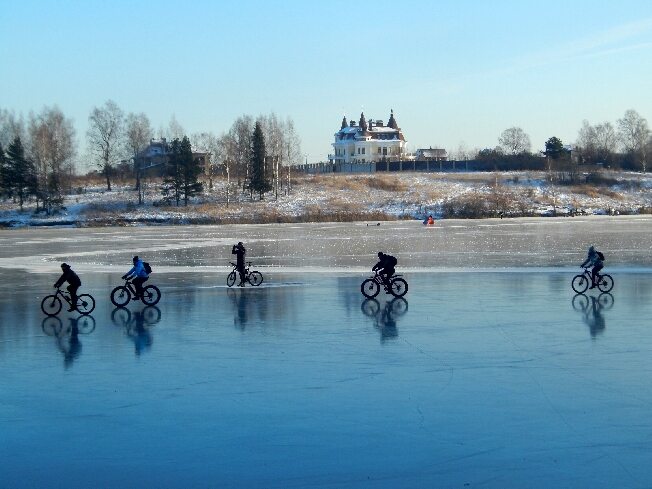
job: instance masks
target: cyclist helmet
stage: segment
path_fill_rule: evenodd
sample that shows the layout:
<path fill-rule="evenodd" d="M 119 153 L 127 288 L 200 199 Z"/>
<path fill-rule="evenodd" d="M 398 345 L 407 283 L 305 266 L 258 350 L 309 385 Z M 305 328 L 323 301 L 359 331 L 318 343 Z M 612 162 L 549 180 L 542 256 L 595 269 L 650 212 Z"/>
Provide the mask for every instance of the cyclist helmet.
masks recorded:
<path fill-rule="evenodd" d="M 136 263 L 139 259 L 139 258 L 137 255 L 133 257 L 133 262 Z"/>
<path fill-rule="evenodd" d="M 72 268 L 67 263 L 62 263 L 61 266 L 61 268 L 64 270 Z"/>

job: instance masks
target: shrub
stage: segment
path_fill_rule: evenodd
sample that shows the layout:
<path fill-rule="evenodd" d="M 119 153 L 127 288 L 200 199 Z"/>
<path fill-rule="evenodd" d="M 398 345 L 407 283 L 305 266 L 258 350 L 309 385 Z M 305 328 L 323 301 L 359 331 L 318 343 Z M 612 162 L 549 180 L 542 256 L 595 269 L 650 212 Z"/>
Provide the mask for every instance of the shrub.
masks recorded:
<path fill-rule="evenodd" d="M 442 213 L 444 218 L 477 218 L 492 217 L 495 213 L 489 206 L 485 195 L 475 194 L 473 195 L 465 195 L 445 201 L 442 205 Z"/>

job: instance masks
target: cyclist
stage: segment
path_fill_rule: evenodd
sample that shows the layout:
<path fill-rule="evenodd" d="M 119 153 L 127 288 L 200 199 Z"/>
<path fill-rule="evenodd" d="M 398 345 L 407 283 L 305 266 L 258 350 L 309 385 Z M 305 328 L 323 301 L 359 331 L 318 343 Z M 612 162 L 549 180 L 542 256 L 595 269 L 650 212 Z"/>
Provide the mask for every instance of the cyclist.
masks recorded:
<path fill-rule="evenodd" d="M 389 279 L 394 275 L 395 271 L 395 267 L 397 264 L 397 259 L 390 255 L 386 254 L 382 252 L 378 252 L 378 256 L 379 260 L 372 269 L 372 271 L 377 271 L 381 276 L 386 287 L 389 286 Z"/>
<path fill-rule="evenodd" d="M 77 297 L 77 291 L 81 284 L 80 278 L 78 276 L 71 268 L 67 263 L 62 263 L 61 266 L 63 272 L 61 276 L 54 285 L 55 288 L 59 288 L 65 281 L 69 284 L 67 288 L 70 294 L 71 303 L 68 312 L 76 311 Z"/>
<path fill-rule="evenodd" d="M 136 291 L 136 299 L 142 299 L 143 293 L 143 283 L 147 281 L 149 277 L 142 260 L 140 260 L 138 256 L 133 256 L 133 267 L 121 278 L 125 280 L 132 279 L 132 283 L 134 284 Z"/>
<path fill-rule="evenodd" d="M 601 252 L 597 251 L 593 245 L 589 246 L 588 254 L 586 260 L 582 263 L 581 267 L 583 268 L 588 265 L 593 266 L 591 274 L 592 278 L 592 284 L 590 287 L 591 289 L 596 287 L 598 280 L 598 276 L 599 272 L 604 266 L 603 262 L 604 256 Z"/>
<path fill-rule="evenodd" d="M 232 254 L 235 254 L 237 259 L 236 262 L 236 270 L 238 271 L 240 278 L 240 282 L 237 286 L 243 287 L 245 284 L 245 256 L 246 250 L 242 242 L 238 242 L 236 246 L 235 244 L 232 249 Z"/>

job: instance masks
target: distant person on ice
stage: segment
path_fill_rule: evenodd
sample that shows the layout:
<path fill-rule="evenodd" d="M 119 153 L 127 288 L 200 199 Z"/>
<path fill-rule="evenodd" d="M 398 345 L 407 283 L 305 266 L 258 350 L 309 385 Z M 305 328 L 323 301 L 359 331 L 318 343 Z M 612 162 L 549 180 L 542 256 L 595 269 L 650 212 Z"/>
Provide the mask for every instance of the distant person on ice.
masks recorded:
<path fill-rule="evenodd" d="M 429 217 L 424 222 L 425 225 L 434 225 L 435 223 L 434 219 L 432 215 L 427 216 Z"/>
<path fill-rule="evenodd" d="M 70 294 L 71 304 L 68 312 L 76 311 L 77 297 L 77 291 L 81 284 L 80 278 L 78 276 L 71 268 L 67 263 L 62 263 L 61 266 L 63 272 L 61 276 L 54 285 L 55 288 L 59 288 L 65 281 L 69 284 L 67 288 Z"/>
<path fill-rule="evenodd" d="M 604 256 L 600 251 L 595 250 L 594 246 L 590 246 L 586 260 L 581 265 L 582 268 L 588 265 L 592 266 L 592 284 L 589 288 L 595 288 L 597 283 L 597 277 L 599 272 L 604 266 L 603 262 Z"/>
<path fill-rule="evenodd" d="M 372 271 L 378 271 L 379 275 L 381 275 L 386 286 L 390 285 L 389 284 L 389 278 L 393 276 L 395 272 L 395 267 L 397 264 L 397 259 L 390 255 L 386 254 L 382 252 L 378 252 L 378 256 L 379 260 L 372 269 Z"/>
<path fill-rule="evenodd" d="M 142 260 L 140 260 L 138 256 L 134 256 L 132 260 L 133 262 L 133 266 L 122 278 L 126 280 L 133 278 L 132 283 L 134 284 L 136 291 L 136 299 L 142 299 L 143 293 L 143 283 L 147 281 L 149 277 Z"/>
<path fill-rule="evenodd" d="M 240 278 L 240 283 L 237 285 L 243 287 L 245 284 L 245 258 L 246 250 L 242 242 L 238 242 L 236 246 L 235 244 L 232 249 L 232 254 L 235 254 L 237 259 L 236 262 L 236 270 L 238 271 Z"/>

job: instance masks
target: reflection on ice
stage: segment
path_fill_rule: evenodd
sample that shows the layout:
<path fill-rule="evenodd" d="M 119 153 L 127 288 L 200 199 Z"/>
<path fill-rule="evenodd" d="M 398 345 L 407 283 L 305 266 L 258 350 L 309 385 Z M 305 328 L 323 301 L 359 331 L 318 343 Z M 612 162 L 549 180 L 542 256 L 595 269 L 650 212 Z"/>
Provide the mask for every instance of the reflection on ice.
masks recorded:
<path fill-rule="evenodd" d="M 361 310 L 364 315 L 372 319 L 374 323 L 374 327 L 379 330 L 381 337 L 381 343 L 386 340 L 398 337 L 397 319 L 407 313 L 408 307 L 408 301 L 402 297 L 398 298 L 396 297 L 390 300 L 384 301 L 382 305 L 377 299 L 365 299 L 361 305 Z"/>
<path fill-rule="evenodd" d="M 591 336 L 593 339 L 598 335 L 603 333 L 606 327 L 606 322 L 603 312 L 611 309 L 614 304 L 614 297 L 610 292 L 602 293 L 598 296 L 581 294 L 577 294 L 573 297 L 572 302 L 573 309 L 583 314 L 583 319 L 589 328 Z"/>
<path fill-rule="evenodd" d="M 82 315 L 84 316 L 72 317 L 67 318 L 67 324 L 64 325 L 63 321 L 57 316 L 47 316 L 42 320 L 41 329 L 46 335 L 55 337 L 57 346 L 64 358 L 64 368 L 70 368 L 73 364 L 74 360 L 80 356 L 82 348 L 82 343 L 78 335 L 86 335 L 91 333 L 95 330 L 96 324 L 95 318 L 91 315 Z"/>
<path fill-rule="evenodd" d="M 111 320 L 114 325 L 122 329 L 127 337 L 133 342 L 136 356 L 140 355 L 151 348 L 153 341 L 153 336 L 151 330 L 153 326 L 160 322 L 162 315 L 161 310 L 156 306 L 146 306 L 131 312 L 129 308 L 121 307 L 116 307 L 111 313 Z"/>
<path fill-rule="evenodd" d="M 646 487 L 652 479 L 649 457 L 652 423 L 648 418 L 652 397 L 648 376 L 652 338 L 652 284 L 648 249 L 649 225 L 637 220 L 590 228 L 584 222 L 566 220 L 536 224 L 527 220 L 501 223 L 451 223 L 461 227 L 439 227 L 426 235 L 407 222 L 370 229 L 353 225 L 104 230 L 65 230 L 76 238 L 56 241 L 51 250 L 44 236 L 65 237 L 61 230 L 31 231 L 23 246 L 12 246 L 19 232 L 0 235 L 3 280 L 0 284 L 0 434 L 0 471 L 3 487 L 47 487 L 60 480 L 68 487 L 341 487 Z M 52 292 L 52 272 L 42 273 L 43 257 L 55 263 L 65 256 L 76 258 L 84 289 L 98 302 L 91 317 L 65 313 L 45 319 L 38 306 L 44 294 Z M 152 257 L 142 252 L 155 267 L 162 300 L 155 308 L 132 302 L 125 308 L 114 308 L 108 297 L 135 250 L 145 250 L 153 242 Z M 616 286 L 610 294 L 574 295 L 569 284 L 584 253 L 587 229 L 610 246 Z M 395 299 L 383 293 L 365 301 L 359 288 L 380 249 L 398 248 L 399 268 L 410 284 L 409 298 Z M 228 289 L 226 283 L 228 248 L 237 233 L 265 268 L 265 282 L 259 287 Z M 116 241 L 128 251 L 114 251 Z"/>

